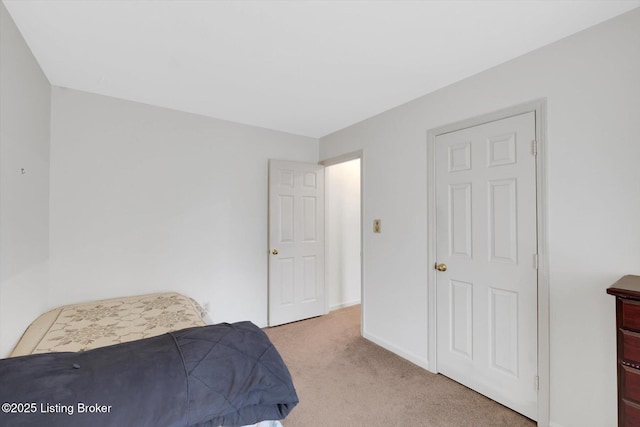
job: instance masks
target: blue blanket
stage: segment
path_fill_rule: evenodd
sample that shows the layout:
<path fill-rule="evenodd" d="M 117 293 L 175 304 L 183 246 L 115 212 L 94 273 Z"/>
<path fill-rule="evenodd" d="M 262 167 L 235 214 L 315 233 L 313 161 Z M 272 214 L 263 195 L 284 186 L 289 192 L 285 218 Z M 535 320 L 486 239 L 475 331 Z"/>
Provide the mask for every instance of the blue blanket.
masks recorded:
<path fill-rule="evenodd" d="M 190 328 L 150 338 L 77 353 L 46 353 L 0 360 L 0 426 L 148 426 L 152 427 L 191 426 L 236 426 L 252 424 L 264 420 L 284 419 L 298 402 L 289 371 L 277 351 L 264 332 L 250 322 Z"/>

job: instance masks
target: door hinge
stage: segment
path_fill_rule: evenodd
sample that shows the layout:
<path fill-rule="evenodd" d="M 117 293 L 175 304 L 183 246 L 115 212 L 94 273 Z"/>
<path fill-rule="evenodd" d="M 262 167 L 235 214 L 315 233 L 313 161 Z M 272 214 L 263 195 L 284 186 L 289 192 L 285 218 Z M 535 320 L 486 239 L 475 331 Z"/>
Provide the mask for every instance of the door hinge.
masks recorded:
<path fill-rule="evenodd" d="M 533 257 L 533 266 L 536 271 L 539 267 L 539 259 L 538 254 L 534 254 Z"/>
<path fill-rule="evenodd" d="M 539 391 L 539 376 L 536 375 L 534 378 L 534 386 L 536 391 Z"/>
<path fill-rule="evenodd" d="M 537 156 L 537 141 L 534 139 L 531 144 L 532 155 Z"/>

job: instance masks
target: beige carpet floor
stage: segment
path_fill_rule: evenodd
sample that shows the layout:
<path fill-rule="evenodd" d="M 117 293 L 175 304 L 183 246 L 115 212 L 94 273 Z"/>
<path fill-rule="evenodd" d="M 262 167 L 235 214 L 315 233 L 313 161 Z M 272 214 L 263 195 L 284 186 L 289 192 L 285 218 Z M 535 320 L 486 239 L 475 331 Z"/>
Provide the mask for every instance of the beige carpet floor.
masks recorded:
<path fill-rule="evenodd" d="M 334 311 L 325 316 L 271 328 L 264 329 L 290 369 L 300 402 L 283 422 L 284 427 L 312 427 L 316 426 L 349 427 L 367 426 L 404 427 L 482 427 L 486 426 L 531 427 L 536 423 L 473 391 L 441 375 L 435 375 L 360 337 L 360 305 Z"/>

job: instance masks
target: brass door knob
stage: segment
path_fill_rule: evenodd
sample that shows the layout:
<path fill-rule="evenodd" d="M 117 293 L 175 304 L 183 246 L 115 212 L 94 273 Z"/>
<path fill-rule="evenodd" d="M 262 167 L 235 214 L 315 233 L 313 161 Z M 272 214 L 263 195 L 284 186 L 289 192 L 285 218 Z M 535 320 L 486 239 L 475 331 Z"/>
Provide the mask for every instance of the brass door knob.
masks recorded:
<path fill-rule="evenodd" d="M 443 263 L 442 263 L 435 265 L 436 270 L 443 272 L 447 271 L 447 265 Z"/>
<path fill-rule="evenodd" d="M 279 253 L 277 249 L 273 249 L 272 252 L 273 255 L 277 255 Z"/>

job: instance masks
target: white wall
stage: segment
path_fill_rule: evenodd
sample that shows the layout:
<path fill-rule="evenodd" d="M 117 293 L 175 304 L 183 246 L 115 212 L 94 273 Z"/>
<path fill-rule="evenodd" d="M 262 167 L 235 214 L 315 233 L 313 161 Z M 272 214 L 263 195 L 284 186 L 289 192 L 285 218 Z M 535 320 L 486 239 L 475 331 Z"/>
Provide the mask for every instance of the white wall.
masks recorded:
<path fill-rule="evenodd" d="M 326 248 L 325 265 L 325 277 L 327 289 L 329 296 L 329 309 L 332 310 L 360 303 L 361 295 L 361 269 L 360 260 L 361 241 L 360 218 L 360 158 L 330 166 L 325 169 L 326 216 L 325 220 L 326 224 L 325 239 Z"/>
<path fill-rule="evenodd" d="M 427 360 L 428 323 L 427 318 L 427 183 L 426 130 L 546 96 L 548 103 L 548 214 L 550 269 L 551 426 L 611 427 L 616 421 L 615 301 L 604 290 L 623 274 L 640 274 L 640 11 L 636 10 L 321 139 L 320 159 L 326 159 L 362 149 L 365 167 L 363 179 L 365 224 L 381 217 L 385 231 L 377 236 L 364 227 L 364 283 L 365 335 L 423 366 Z"/>
<path fill-rule="evenodd" d="M 46 305 L 46 299 L 49 247 L 48 226 L 49 186 L 49 128 L 51 87 L 2 3 L 0 3 L 0 109 L 0 329 L 0 358 L 9 353 L 31 320 L 41 313 Z"/>
<path fill-rule="evenodd" d="M 201 303 L 210 302 L 213 322 L 251 320 L 262 327 L 267 323 L 267 166 L 269 158 L 317 162 L 318 140 L 218 120 L 72 90 L 53 87 L 52 94 L 51 161 L 51 272 L 50 305 L 144 293 L 173 290 L 189 295 Z"/>

